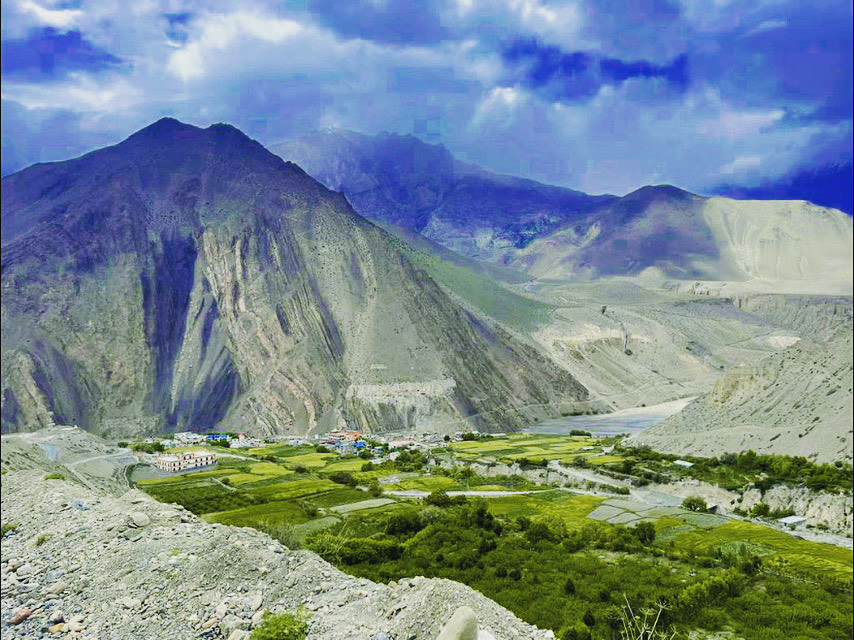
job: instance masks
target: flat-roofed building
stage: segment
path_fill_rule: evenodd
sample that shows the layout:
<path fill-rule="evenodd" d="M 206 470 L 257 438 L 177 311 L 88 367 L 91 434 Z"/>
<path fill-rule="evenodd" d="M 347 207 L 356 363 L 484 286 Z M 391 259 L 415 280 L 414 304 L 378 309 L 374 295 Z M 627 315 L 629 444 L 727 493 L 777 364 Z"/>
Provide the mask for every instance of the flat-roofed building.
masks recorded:
<path fill-rule="evenodd" d="M 160 470 L 171 472 L 180 471 L 188 469 L 215 465 L 217 461 L 216 453 L 204 451 L 191 451 L 189 452 L 158 456 L 155 464 Z"/>

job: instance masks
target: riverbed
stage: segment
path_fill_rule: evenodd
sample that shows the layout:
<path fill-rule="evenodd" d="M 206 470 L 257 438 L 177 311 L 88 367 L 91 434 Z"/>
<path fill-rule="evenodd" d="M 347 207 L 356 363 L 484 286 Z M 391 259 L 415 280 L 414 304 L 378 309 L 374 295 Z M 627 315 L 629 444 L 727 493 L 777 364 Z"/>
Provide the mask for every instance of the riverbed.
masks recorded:
<path fill-rule="evenodd" d="M 608 414 L 569 416 L 557 419 L 547 420 L 526 428 L 525 431 L 536 434 L 559 435 L 568 435 L 573 429 L 588 431 L 594 436 L 605 437 L 622 434 L 636 434 L 679 412 L 697 396 L 693 396 L 651 406 L 626 409 Z"/>

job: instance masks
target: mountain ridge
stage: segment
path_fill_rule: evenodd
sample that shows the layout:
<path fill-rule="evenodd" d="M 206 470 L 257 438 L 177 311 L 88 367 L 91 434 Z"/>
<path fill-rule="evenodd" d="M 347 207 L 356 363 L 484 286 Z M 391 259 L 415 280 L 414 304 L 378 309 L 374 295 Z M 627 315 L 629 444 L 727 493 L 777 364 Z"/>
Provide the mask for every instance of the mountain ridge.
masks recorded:
<path fill-rule="evenodd" d="M 359 213 L 382 224 L 390 223 L 410 228 L 455 252 L 480 261 L 517 270 L 534 278 L 598 278 L 616 276 L 734 281 L 798 279 L 809 281 L 808 289 L 821 293 L 838 293 L 846 287 L 820 283 L 827 270 L 842 270 L 844 279 L 851 280 L 852 266 L 844 257 L 851 254 L 851 217 L 842 212 L 798 201 L 744 201 L 698 195 L 671 185 L 647 185 L 623 196 L 590 196 L 577 191 L 495 174 L 457 160 L 443 147 L 425 144 L 413 136 L 382 134 L 373 137 L 349 132 L 332 131 L 311 134 L 271 148 L 283 157 L 296 160 L 328 187 L 344 192 Z M 793 271 L 768 267 L 774 261 L 804 263 Z M 795 245 L 811 235 L 821 239 L 811 244 L 809 256 Z M 827 255 L 844 256 L 831 265 Z M 738 227 L 738 238 L 732 235 L 733 224 Z"/>
<path fill-rule="evenodd" d="M 343 195 L 329 191 L 293 163 L 287 163 L 227 124 L 201 129 L 166 118 L 118 144 L 68 162 L 33 167 L 3 179 L 3 348 L 3 430 L 30 428 L 56 421 L 77 423 L 102 433 L 225 426 L 256 433 L 302 433 L 351 423 L 375 430 L 458 427 L 513 428 L 586 398 L 586 389 L 535 349 L 455 304 L 439 286 L 402 256 L 386 232 L 353 211 Z M 399 382 L 416 385 L 400 392 Z"/>

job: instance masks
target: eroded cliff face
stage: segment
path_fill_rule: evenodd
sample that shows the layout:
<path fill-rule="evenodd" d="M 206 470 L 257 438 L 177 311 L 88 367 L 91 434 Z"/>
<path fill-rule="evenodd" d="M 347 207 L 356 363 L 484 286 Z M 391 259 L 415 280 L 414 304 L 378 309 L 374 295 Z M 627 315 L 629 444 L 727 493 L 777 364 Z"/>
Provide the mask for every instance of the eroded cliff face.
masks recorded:
<path fill-rule="evenodd" d="M 219 125 L 203 130 L 164 120 L 117 145 L 69 162 L 33 167 L 3 180 L 3 431 L 31 430 L 56 421 L 118 436 L 174 429 L 226 428 L 254 433 L 303 433 L 350 423 L 374 430 L 471 426 L 509 430 L 586 398 L 586 389 L 537 351 L 460 307 L 425 274 L 413 268 L 384 232 L 354 213 L 342 196 L 328 191 L 291 163 L 285 163 L 231 127 Z"/>

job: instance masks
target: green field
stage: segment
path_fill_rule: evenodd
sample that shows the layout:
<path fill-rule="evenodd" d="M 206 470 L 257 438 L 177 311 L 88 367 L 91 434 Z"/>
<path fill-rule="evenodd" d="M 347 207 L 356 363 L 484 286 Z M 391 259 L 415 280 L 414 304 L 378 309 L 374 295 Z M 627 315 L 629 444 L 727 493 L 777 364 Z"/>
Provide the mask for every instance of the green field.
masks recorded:
<path fill-rule="evenodd" d="M 755 553 L 765 556 L 771 556 L 801 574 L 823 574 L 849 581 L 852 577 L 852 551 L 834 545 L 807 541 L 755 523 L 743 521 L 730 521 L 706 531 L 696 530 L 679 535 L 674 539 L 675 547 L 709 555 L 719 548 L 726 550 L 738 545 L 747 545 Z"/>
<path fill-rule="evenodd" d="M 568 464 L 581 457 L 586 458 L 594 464 L 598 456 L 605 458 L 604 463 L 620 459 L 613 456 L 602 456 L 602 450 L 596 438 L 581 436 L 567 436 L 537 435 L 521 433 L 491 438 L 487 440 L 454 442 L 449 445 L 455 456 L 464 461 L 487 460 L 510 464 L 525 459 L 533 463 L 555 460 Z M 593 447 L 593 450 L 585 450 L 586 447 Z"/>
<path fill-rule="evenodd" d="M 631 497 L 604 497 L 539 486 L 519 476 L 481 477 L 465 466 L 448 470 L 377 461 L 365 470 L 366 460 L 316 450 L 308 446 L 272 445 L 246 451 L 246 458 L 221 458 L 217 468 L 141 480 L 137 485 L 161 501 L 180 503 L 209 522 L 253 527 L 268 531 L 289 545 L 316 545 L 331 536 L 350 550 L 349 560 L 328 558 L 347 571 L 381 580 L 432 574 L 468 582 L 527 620 L 559 631 L 585 615 L 580 603 L 599 617 L 621 603 L 624 592 L 640 604 L 647 591 L 677 602 L 685 583 L 693 584 L 724 574 L 727 559 L 746 554 L 761 558 L 761 572 L 745 575 L 741 594 L 729 604 L 719 601 L 697 624 L 711 628 L 725 619 L 751 639 L 772 638 L 750 630 L 757 613 L 772 606 L 763 589 L 789 590 L 793 601 L 804 597 L 798 589 L 824 589 L 816 602 L 825 609 L 839 606 L 832 594 L 852 582 L 852 552 L 842 548 L 809 542 L 761 525 L 673 507 L 655 507 Z M 623 460 L 619 455 L 603 454 L 596 438 L 516 434 L 492 439 L 450 443 L 451 453 L 464 460 L 485 459 L 496 462 L 558 460 L 569 462 L 583 456 L 591 464 Z M 382 491 L 535 490 L 525 494 L 451 501 L 443 509 L 417 500 L 367 492 L 348 483 L 366 486 L 379 480 Z M 389 533 L 388 524 L 395 520 L 408 527 L 413 511 L 423 515 L 424 533 Z M 634 528 L 640 521 L 653 522 L 655 537 L 643 550 L 638 547 Z M 487 510 L 500 526 L 490 530 L 487 519 L 477 526 L 476 509 Z M 578 588 L 574 599 L 565 596 L 567 574 Z M 543 605 L 534 605 L 529 593 L 540 593 L 549 584 Z M 349 565 L 355 557 L 375 557 L 378 564 Z M 830 618 L 845 626 L 844 611 L 834 609 Z M 396 560 L 384 560 L 375 554 L 396 549 Z M 552 563 L 553 569 L 534 580 L 542 563 Z M 481 551 L 491 559 L 482 561 Z"/>
<path fill-rule="evenodd" d="M 570 529 L 581 528 L 587 521 L 587 516 L 605 499 L 597 496 L 576 495 L 560 490 L 552 490 L 535 494 L 490 498 L 488 503 L 491 511 L 495 514 L 513 518 L 524 516 L 532 518 L 553 517 L 560 519 Z"/>

